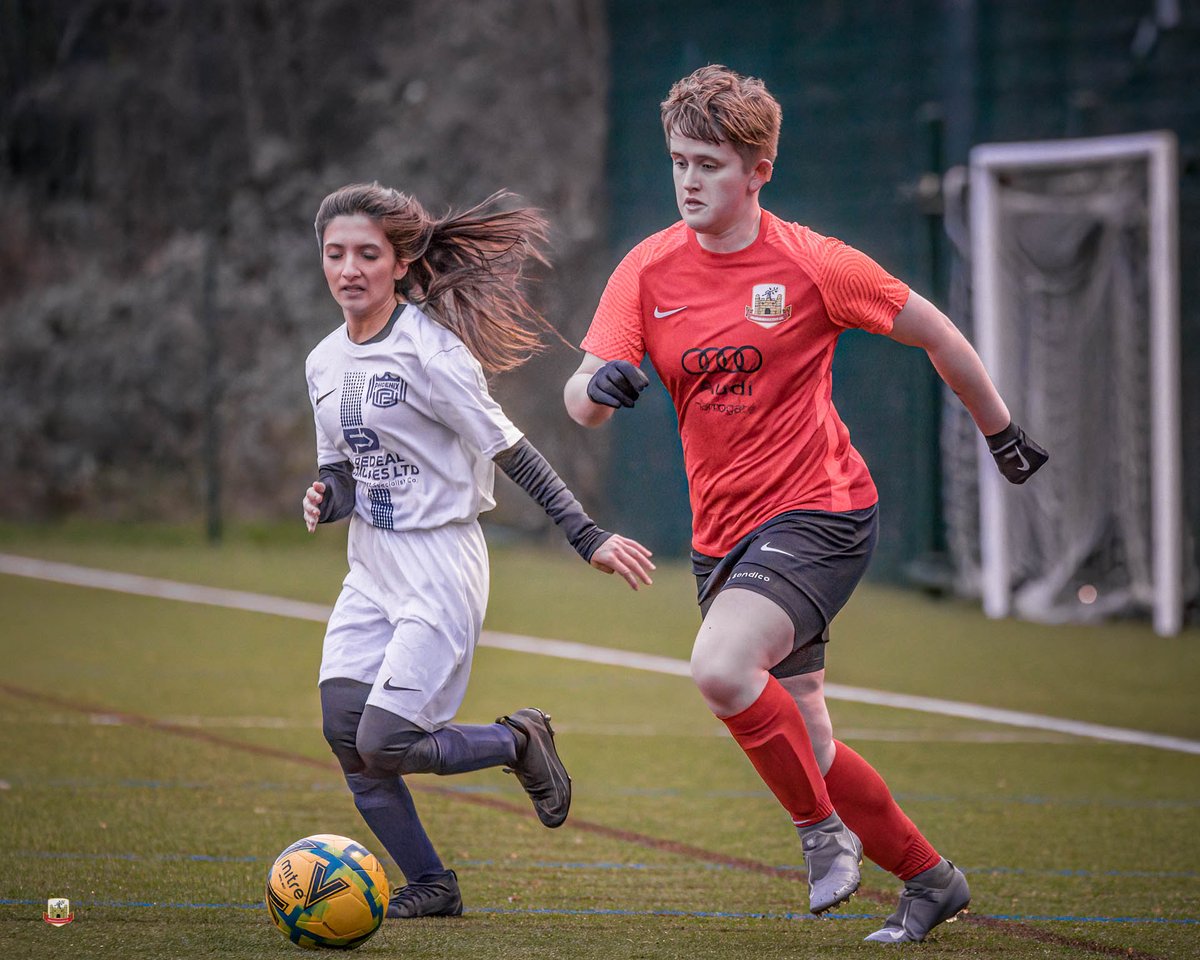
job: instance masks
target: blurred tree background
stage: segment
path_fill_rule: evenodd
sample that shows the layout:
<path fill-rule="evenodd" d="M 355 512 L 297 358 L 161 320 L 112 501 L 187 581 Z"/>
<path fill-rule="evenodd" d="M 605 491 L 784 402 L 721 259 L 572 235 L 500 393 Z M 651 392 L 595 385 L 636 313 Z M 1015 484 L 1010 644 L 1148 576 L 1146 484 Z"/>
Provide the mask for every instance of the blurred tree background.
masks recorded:
<path fill-rule="evenodd" d="M 723 0 L 478 0 L 367 5 L 346 0 L 0 0 L 0 404 L 0 469 L 17 491 L 0 505 L 0 518 L 52 519 L 75 515 L 174 521 L 291 518 L 313 468 L 314 444 L 302 368 L 307 351 L 341 319 L 323 283 L 311 222 L 322 196 L 349 181 L 376 180 L 412 192 L 433 211 L 470 204 L 505 186 L 546 211 L 553 226 L 553 269 L 537 273 L 532 297 L 572 344 L 580 340 L 611 268 L 633 243 L 676 218 L 656 108 L 672 81 L 704 63 L 721 62 L 764 78 L 785 107 L 781 154 L 766 206 L 857 246 L 945 305 L 957 261 L 942 228 L 941 174 L 963 163 L 972 144 L 1172 129 L 1179 139 L 1185 489 L 1193 541 L 1200 544 L 1200 182 L 1200 8 L 1172 0 L 858 0 L 766 0 L 749 8 Z M 521 370 L 496 379 L 495 394 L 603 524 L 629 530 L 662 554 L 686 550 L 688 509 L 672 409 L 661 391 L 648 391 L 636 417 L 588 435 L 568 420 L 558 396 L 579 355 L 559 342 Z M 871 574 L 895 580 L 913 576 L 913 561 L 943 552 L 939 420 L 943 392 L 924 356 L 880 337 L 845 336 L 835 364 L 835 401 L 874 472 L 888 516 Z M 533 534 L 548 530 L 542 513 L 502 478 L 494 521 Z"/>
<path fill-rule="evenodd" d="M 553 225 L 553 269 L 536 278 L 534 299 L 573 344 L 581 337 L 609 269 L 602 218 L 607 50 L 603 4 L 597 0 L 506 0 L 452 4 L 261 0 L 8 0 L 0 5 L 0 396 L 7 423 L 0 435 L 0 465 L 15 487 L 0 509 L 10 518 L 54 518 L 72 514 L 193 521 L 214 501 L 232 518 L 291 517 L 314 466 L 314 440 L 303 376 L 304 356 L 341 318 L 324 285 L 311 222 L 322 196 L 347 182 L 376 179 L 416 195 L 433 213 L 470 204 L 505 186 L 548 213 Z M 596 446 L 564 442 L 566 416 L 556 396 L 576 357 L 562 344 L 494 386 L 506 410 L 585 496 L 594 493 Z M 519 497 L 508 496 L 510 523 L 538 525 Z"/>

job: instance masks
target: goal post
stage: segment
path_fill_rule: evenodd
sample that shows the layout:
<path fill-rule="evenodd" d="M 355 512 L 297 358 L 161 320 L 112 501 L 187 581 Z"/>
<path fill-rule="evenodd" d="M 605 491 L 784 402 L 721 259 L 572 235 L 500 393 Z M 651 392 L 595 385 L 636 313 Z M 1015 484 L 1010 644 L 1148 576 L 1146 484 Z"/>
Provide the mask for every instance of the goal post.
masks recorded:
<path fill-rule="evenodd" d="M 1058 283 L 1050 271 L 1030 280 L 1012 266 L 1026 253 L 1006 232 L 1020 215 L 1044 217 L 1043 230 L 1052 230 L 1055 209 L 1079 222 L 1095 209 L 1097 223 L 1112 223 L 1115 204 L 1076 188 L 1078 177 L 1103 177 L 1104 168 L 1120 171 L 1125 183 L 1137 181 L 1135 199 L 1122 201 L 1120 231 L 1145 233 L 1138 243 L 1146 262 L 1135 279 L 1113 280 L 1138 306 L 1127 314 L 1101 293 L 1090 293 L 1092 304 L 1115 316 L 1113 335 L 1145 351 L 1145 369 L 1109 386 L 1114 391 L 1133 383 L 1136 403 L 1145 403 L 1142 433 L 1149 432 L 1145 463 L 1129 467 L 1128 476 L 1145 479 L 1146 516 L 1130 504 L 1119 478 L 1112 484 L 1127 514 L 1114 524 L 1128 531 L 1139 525 L 1150 528 L 1145 557 L 1152 588 L 1153 625 L 1159 635 L 1174 635 L 1181 630 L 1185 597 L 1184 532 L 1180 400 L 1178 209 L 1178 163 L 1176 138 L 1169 130 L 1127 135 L 1073 140 L 978 145 L 970 152 L 969 201 L 972 294 L 971 303 L 977 350 L 1016 418 L 1036 440 L 1047 436 L 1049 419 L 1067 412 L 1053 410 L 1022 367 L 1024 346 L 1015 329 L 1023 319 L 1013 315 L 1023 296 L 1050 298 L 1043 290 Z M 1026 487 L 1007 490 L 982 439 L 978 441 L 980 586 L 985 614 L 1000 618 L 1012 612 L 1014 588 L 1014 521 L 1035 532 L 1054 522 L 1057 503 L 1042 503 L 1039 515 L 1020 521 L 1015 512 L 1029 509 L 1019 498 L 1028 496 Z M 1056 327 L 1046 336 L 1061 338 L 1061 351 L 1082 350 L 1098 328 L 1073 336 L 1065 332 L 1061 305 Z M 1122 542 L 1105 547 L 1136 567 L 1139 547 Z M 1087 464 L 1056 464 L 1056 449 L 1048 444 L 1051 460 L 1046 471 L 1062 466 L 1086 472 Z M 1108 355 L 1127 367 L 1129 350 L 1114 345 Z M 1059 372 L 1043 357 L 1042 368 L 1067 378 L 1072 368 L 1067 362 Z M 1088 369 L 1086 357 L 1080 372 L 1091 378 L 1104 378 L 1108 372 Z M 1104 229 L 1097 227 L 1085 242 L 1102 245 Z M 1058 176 L 1057 185 L 1039 198 L 1035 190 Z M 1038 288 L 1032 295 L 1013 291 L 1024 283 Z M 1030 491 L 1048 478 L 1036 477 L 1027 485 Z M 1079 266 L 1072 262 L 1061 267 L 1068 274 Z M 1045 556 L 1045 563 L 1055 564 L 1063 557 Z M 1059 604 L 1057 619 L 1070 619 Z M 1067 580 L 1059 571 L 1059 593 Z M 1089 547 L 1080 544 L 1078 551 L 1082 558 Z M 1068 276 L 1062 287 L 1078 281 Z"/>

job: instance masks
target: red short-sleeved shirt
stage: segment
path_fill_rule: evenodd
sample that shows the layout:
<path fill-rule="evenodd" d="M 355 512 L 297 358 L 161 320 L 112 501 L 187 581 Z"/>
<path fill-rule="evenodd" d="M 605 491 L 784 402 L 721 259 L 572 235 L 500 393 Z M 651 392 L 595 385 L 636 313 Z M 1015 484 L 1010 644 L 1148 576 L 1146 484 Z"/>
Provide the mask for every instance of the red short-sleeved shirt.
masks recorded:
<path fill-rule="evenodd" d="M 705 251 L 682 221 L 635 246 L 612 274 L 582 346 L 604 360 L 624 359 L 638 364 L 647 352 L 677 411 L 693 515 L 693 548 L 708 555 L 723 556 L 748 530 L 786 510 L 803 509 L 845 511 L 869 507 L 877 501 L 876 487 L 831 402 L 831 362 L 839 334 L 848 327 L 886 334 L 908 297 L 909 288 L 860 251 L 763 211 L 757 239 L 747 248 L 727 255 Z"/>

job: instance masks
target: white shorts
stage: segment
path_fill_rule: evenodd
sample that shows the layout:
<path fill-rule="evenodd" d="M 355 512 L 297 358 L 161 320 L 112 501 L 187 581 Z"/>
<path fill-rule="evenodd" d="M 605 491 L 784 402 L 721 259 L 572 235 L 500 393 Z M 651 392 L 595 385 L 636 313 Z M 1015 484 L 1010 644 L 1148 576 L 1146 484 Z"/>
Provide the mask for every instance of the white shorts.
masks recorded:
<path fill-rule="evenodd" d="M 473 655 L 481 630 L 488 597 L 489 567 L 485 540 L 477 522 L 449 524 L 435 529 L 397 532 L 375 528 L 355 516 L 351 523 L 348 553 L 350 569 L 329 621 L 325 638 L 319 679 L 348 678 L 373 685 L 366 702 L 396 714 L 432 733 L 452 720 L 465 696 Z"/>

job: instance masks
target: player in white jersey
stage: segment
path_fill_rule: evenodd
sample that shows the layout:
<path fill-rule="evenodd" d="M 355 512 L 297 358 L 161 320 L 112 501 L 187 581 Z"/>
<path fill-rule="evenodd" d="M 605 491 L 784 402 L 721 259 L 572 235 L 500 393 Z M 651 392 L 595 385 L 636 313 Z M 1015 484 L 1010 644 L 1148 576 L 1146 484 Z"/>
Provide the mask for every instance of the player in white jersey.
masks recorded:
<path fill-rule="evenodd" d="M 548 715 L 526 707 L 485 726 L 451 723 L 464 695 L 488 595 L 488 554 L 477 516 L 493 506 L 494 463 L 544 507 L 583 558 L 602 571 L 619 574 L 634 588 L 651 582 L 651 554 L 639 543 L 597 528 L 550 466 L 490 397 L 483 374 L 516 367 L 540 346 L 540 332 L 551 329 L 526 301 L 519 287 L 522 265 L 545 237 L 545 222 L 533 210 L 488 210 L 500 194 L 465 212 L 435 220 L 412 197 L 375 184 L 356 184 L 338 190 L 324 199 L 315 222 L 326 280 L 346 320 L 312 351 L 305 366 L 315 418 L 319 475 L 306 492 L 301 505 L 308 528 L 349 516 L 348 572 L 327 628 L 319 677 L 324 733 L 338 759 L 358 809 L 408 881 L 390 897 L 388 917 L 459 915 L 463 906 L 455 872 L 444 867 L 421 823 L 402 775 L 421 772 L 448 774 L 502 765 L 518 776 L 543 824 L 555 828 L 566 819 L 571 797 L 570 778 L 556 752 Z"/>

